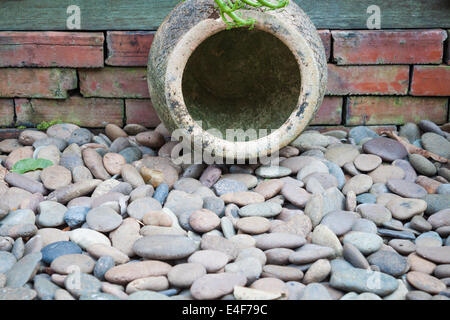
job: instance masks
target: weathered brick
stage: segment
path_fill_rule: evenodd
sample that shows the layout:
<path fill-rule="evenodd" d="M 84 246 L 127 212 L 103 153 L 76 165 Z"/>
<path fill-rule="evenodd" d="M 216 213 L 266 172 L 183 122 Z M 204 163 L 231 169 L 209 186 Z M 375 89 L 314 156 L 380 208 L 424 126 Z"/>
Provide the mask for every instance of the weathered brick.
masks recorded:
<path fill-rule="evenodd" d="M 25 97 L 62 99 L 67 97 L 68 95 L 67 91 L 77 88 L 77 78 L 76 71 L 72 69 L 61 69 L 53 68 L 49 69 L 27 68 L 5 68 L 0 70 L 0 97 Z"/>
<path fill-rule="evenodd" d="M 0 67 L 103 67 L 103 58 L 104 60 L 103 48 L 104 34 L 99 32 L 93 33 L 71 32 L 0 32 Z"/>
<path fill-rule="evenodd" d="M 345 126 L 309 126 L 308 129 L 315 130 L 319 131 L 323 133 L 334 130 L 342 130 L 348 132 L 355 127 Z M 379 134 L 384 131 L 396 131 L 397 127 L 394 125 L 381 125 L 377 126 L 366 126 Z"/>
<path fill-rule="evenodd" d="M 313 125 L 340 124 L 342 119 L 342 113 L 343 97 L 337 97 L 325 96 L 322 104 L 311 123 Z"/>
<path fill-rule="evenodd" d="M 132 68 L 106 67 L 101 69 L 83 69 L 79 70 L 80 84 L 80 88 L 81 94 L 85 97 L 107 97 L 116 98 L 120 97 L 127 98 L 149 98 L 148 88 L 147 83 L 146 68 Z"/>
<path fill-rule="evenodd" d="M 351 94 L 358 95 L 362 94 L 385 95 L 403 95 L 407 94 L 409 81 L 409 66 L 359 66 L 337 66 L 332 64 L 328 64 L 328 90 L 327 94 L 332 95 L 346 95 Z"/>
<path fill-rule="evenodd" d="M 448 30 L 447 33 L 448 34 L 446 44 L 446 58 L 445 56 L 446 63 L 450 65 L 450 30 Z"/>
<path fill-rule="evenodd" d="M 154 108 L 150 99 L 125 99 L 126 121 L 127 124 L 140 124 L 146 127 L 153 128 L 157 126 L 161 122 Z"/>
<path fill-rule="evenodd" d="M 65 122 L 69 122 L 86 127 L 103 127 L 108 123 L 112 123 L 123 126 L 123 114 L 124 104 L 122 99 L 85 98 L 77 96 L 73 96 L 65 100 L 33 99 L 16 99 L 15 101 L 17 120 L 18 125 L 34 126 L 44 121 L 60 120 Z"/>
<path fill-rule="evenodd" d="M 366 125 L 389 124 L 394 124 L 399 125 L 408 122 L 418 122 L 425 119 L 441 124 L 446 122 L 448 109 L 448 98 L 433 98 L 413 97 L 407 96 L 405 97 L 348 97 L 346 105 L 346 125 Z"/>
<path fill-rule="evenodd" d="M 14 123 L 14 103 L 12 99 L 0 99 L 0 126 L 12 126 Z"/>
<path fill-rule="evenodd" d="M 108 56 L 105 62 L 107 65 L 116 66 L 146 66 L 147 64 L 149 51 L 154 37 L 154 32 L 142 31 L 108 31 L 106 39 L 108 51 Z"/>
<path fill-rule="evenodd" d="M 450 66 L 446 65 L 442 65 L 438 66 L 414 66 L 411 87 L 411 94 L 419 96 L 450 96 Z"/>
<path fill-rule="evenodd" d="M 333 42 L 333 59 L 340 65 L 363 64 L 436 64 L 442 63 L 443 53 L 443 42 L 447 36 L 444 30 L 395 30 L 391 31 L 385 30 L 340 31 L 332 31 Z"/>
<path fill-rule="evenodd" d="M 323 43 L 325 50 L 327 61 L 331 60 L 330 59 L 331 51 L 331 34 L 330 30 L 318 30 L 319 35 Z"/>

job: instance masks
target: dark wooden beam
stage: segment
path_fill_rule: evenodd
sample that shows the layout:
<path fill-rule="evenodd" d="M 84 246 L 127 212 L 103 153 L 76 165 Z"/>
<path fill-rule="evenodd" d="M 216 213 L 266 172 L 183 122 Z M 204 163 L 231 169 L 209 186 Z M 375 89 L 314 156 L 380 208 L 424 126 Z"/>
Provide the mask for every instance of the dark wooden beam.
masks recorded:
<path fill-rule="evenodd" d="M 38 0 L 1 0 L 0 5 L 0 30 L 67 30 L 66 21 L 69 15 L 66 11 L 69 5 L 78 5 L 81 10 L 81 30 L 156 30 L 165 17 L 181 0 Z M 381 25 L 382 29 L 403 28 L 450 28 L 450 0 L 444 0 L 318 0 L 293 0 L 298 3 L 311 18 L 317 28 L 342 29 L 367 29 L 366 22 L 369 16 L 366 9 L 371 5 L 378 5 L 381 10 Z"/>

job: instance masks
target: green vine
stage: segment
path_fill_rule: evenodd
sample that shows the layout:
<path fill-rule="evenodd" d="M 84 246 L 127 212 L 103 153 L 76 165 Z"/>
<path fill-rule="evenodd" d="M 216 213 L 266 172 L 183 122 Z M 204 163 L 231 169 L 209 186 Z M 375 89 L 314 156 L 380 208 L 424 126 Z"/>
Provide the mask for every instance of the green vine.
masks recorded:
<path fill-rule="evenodd" d="M 240 27 L 246 27 L 253 28 L 255 23 L 255 19 L 251 18 L 246 19 L 242 18 L 241 13 L 237 11 L 243 9 L 248 9 L 248 7 L 253 7 L 258 8 L 263 7 L 267 10 L 273 10 L 282 8 L 288 5 L 289 0 L 274 0 L 277 2 L 272 2 L 269 0 L 214 0 L 218 6 L 220 15 L 229 28 Z"/>
<path fill-rule="evenodd" d="M 270 10 L 274 10 L 282 8 L 289 4 L 289 0 L 273 0 L 276 2 L 272 2 L 272 0 L 214 0 L 218 6 L 220 16 L 221 16 L 224 22 L 228 25 L 228 29 L 238 27 L 248 27 L 251 29 L 253 28 L 256 21 L 252 18 L 244 19 L 241 14 L 238 10 L 243 9 L 249 9 L 249 7 L 259 8 L 264 7 L 266 11 Z"/>

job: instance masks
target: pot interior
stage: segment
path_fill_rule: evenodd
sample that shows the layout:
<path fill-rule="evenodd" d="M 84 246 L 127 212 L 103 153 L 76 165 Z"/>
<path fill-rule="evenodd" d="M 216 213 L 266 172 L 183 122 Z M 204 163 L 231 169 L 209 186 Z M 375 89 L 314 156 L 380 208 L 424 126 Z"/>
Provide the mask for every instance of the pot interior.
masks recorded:
<path fill-rule="evenodd" d="M 257 138 L 251 134 L 246 137 L 244 141 L 252 140 L 270 134 L 270 130 L 278 129 L 288 118 L 297 106 L 301 88 L 301 82 L 299 66 L 293 54 L 283 42 L 270 33 L 255 29 L 238 28 L 219 32 L 208 38 L 197 47 L 189 58 L 183 73 L 182 84 L 183 97 L 187 108 L 192 118 L 197 122 L 201 121 L 203 130 L 214 129 L 209 132 L 224 139 L 242 141 L 227 136 L 227 129 L 235 130 L 241 129 L 250 133 L 252 129 L 256 130 Z M 267 133 L 260 132 L 260 129 L 267 129 Z"/>

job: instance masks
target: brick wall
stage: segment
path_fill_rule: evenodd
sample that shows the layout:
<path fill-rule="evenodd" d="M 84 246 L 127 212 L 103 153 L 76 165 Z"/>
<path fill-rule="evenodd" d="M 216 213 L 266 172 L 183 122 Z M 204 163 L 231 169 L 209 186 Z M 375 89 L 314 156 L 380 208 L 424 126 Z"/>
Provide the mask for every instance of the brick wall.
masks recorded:
<path fill-rule="evenodd" d="M 0 127 L 34 126 L 42 121 L 59 120 L 73 122 L 86 127 L 103 127 L 108 122 L 124 125 L 128 123 L 139 123 L 149 127 L 155 126 L 160 122 L 152 107 L 146 81 L 146 63 L 154 32 L 138 31 L 108 31 L 104 32 L 0 32 Z M 448 30 L 438 29 L 420 30 L 319 30 L 329 60 L 329 74 L 327 95 L 312 125 L 326 128 L 361 125 L 386 126 L 428 119 L 440 124 L 449 122 L 450 64 Z"/>

